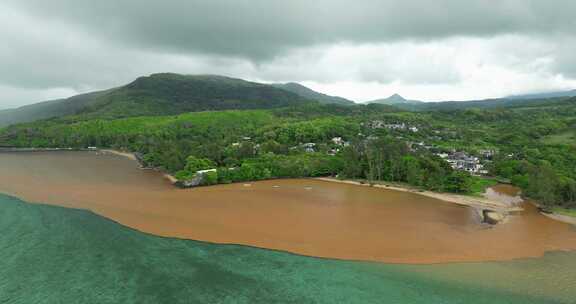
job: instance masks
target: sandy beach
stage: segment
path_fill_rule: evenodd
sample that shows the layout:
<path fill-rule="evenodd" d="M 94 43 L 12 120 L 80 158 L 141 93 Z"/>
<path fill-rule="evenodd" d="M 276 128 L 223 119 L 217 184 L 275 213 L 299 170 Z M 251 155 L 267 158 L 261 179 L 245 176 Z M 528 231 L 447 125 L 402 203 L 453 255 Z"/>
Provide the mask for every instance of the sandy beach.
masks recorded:
<path fill-rule="evenodd" d="M 411 193 L 461 205 L 476 208 L 492 210 L 500 212 L 516 212 L 524 210 L 520 207 L 516 206 L 511 206 L 500 201 L 490 199 L 483 197 L 477 197 L 453 194 L 449 193 L 441 193 L 429 191 L 425 191 L 403 187 L 380 184 L 374 184 L 362 183 L 350 180 L 341 180 L 334 178 L 316 178 L 317 180 L 362 186 L 367 187 L 381 188 L 384 189 Z"/>
<path fill-rule="evenodd" d="M 558 221 L 576 226 L 576 217 L 568 216 L 555 213 L 542 213 L 543 215 L 555 220 Z"/>
<path fill-rule="evenodd" d="M 135 161 L 137 161 L 137 159 L 134 153 L 129 152 L 125 152 L 116 150 L 108 149 L 104 149 L 102 150 L 98 150 L 99 152 L 108 153 L 125 157 Z"/>
<path fill-rule="evenodd" d="M 106 149 L 102 150 L 98 150 L 101 152 L 107 153 L 124 157 L 134 161 L 138 161 L 134 153 L 115 150 L 109 149 Z M 178 182 L 177 178 L 170 174 L 163 172 L 162 173 L 163 177 L 170 182 L 170 183 L 175 184 Z"/>

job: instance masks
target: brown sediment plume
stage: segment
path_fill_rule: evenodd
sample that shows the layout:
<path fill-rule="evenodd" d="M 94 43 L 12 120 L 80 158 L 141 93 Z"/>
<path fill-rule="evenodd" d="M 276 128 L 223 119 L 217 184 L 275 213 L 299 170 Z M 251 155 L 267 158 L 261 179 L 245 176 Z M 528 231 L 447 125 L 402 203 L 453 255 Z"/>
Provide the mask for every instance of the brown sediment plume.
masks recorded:
<path fill-rule="evenodd" d="M 0 191 L 18 196 L 28 201 L 88 209 L 130 227 L 152 234 L 220 243 L 242 244 L 320 257 L 400 263 L 431 263 L 498 260 L 542 256 L 546 251 L 563 250 L 576 250 L 576 232 L 571 226 L 557 222 L 539 214 L 529 203 L 524 205 L 525 210 L 510 216 L 506 224 L 489 227 L 480 223 L 475 212 L 470 208 L 413 193 L 304 179 L 267 181 L 251 183 L 252 187 L 236 184 L 183 190 L 175 188 L 157 172 L 149 170 L 139 170 L 133 161 L 114 155 L 98 155 L 93 152 L 46 152 L 42 153 L 0 153 Z"/>

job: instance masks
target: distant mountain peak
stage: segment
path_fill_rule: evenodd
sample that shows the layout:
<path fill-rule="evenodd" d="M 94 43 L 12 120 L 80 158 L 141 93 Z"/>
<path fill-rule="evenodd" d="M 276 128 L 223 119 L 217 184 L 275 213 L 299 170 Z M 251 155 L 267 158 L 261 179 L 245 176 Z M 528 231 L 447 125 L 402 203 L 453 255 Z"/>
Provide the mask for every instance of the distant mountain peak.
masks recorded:
<path fill-rule="evenodd" d="M 297 87 L 306 88 L 306 87 L 298 83 L 294 82 L 289 82 L 285 83 L 286 86 L 290 86 Z"/>
<path fill-rule="evenodd" d="M 385 100 L 400 102 L 406 102 L 407 100 L 403 97 L 397 93 L 394 94 L 389 97 Z"/>
<path fill-rule="evenodd" d="M 404 107 L 410 107 L 423 102 L 416 100 L 412 100 L 406 99 L 400 95 L 396 93 L 387 98 L 370 101 L 366 102 L 368 104 L 380 104 L 397 106 Z"/>

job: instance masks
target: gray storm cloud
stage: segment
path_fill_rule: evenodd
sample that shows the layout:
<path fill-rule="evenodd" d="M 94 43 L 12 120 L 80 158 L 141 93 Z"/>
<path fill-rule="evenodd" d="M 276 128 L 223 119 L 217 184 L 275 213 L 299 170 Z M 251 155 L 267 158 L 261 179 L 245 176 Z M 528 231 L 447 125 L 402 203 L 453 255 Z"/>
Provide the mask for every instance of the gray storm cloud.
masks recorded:
<path fill-rule="evenodd" d="M 491 36 L 501 34 L 576 34 L 576 22 L 573 13 L 576 9 L 576 1 L 566 0 L 505 0 L 497 1 L 475 0 L 438 0 L 434 1 L 396 0 L 374 0 L 352 1 L 330 0 L 292 0 L 288 1 L 260 0 L 100 0 L 6 0 L 10 3 L 42 18 L 54 19 L 85 29 L 88 33 L 108 39 L 121 44 L 131 44 L 152 49 L 166 49 L 178 52 L 201 52 L 231 56 L 240 56 L 259 61 L 281 54 L 293 48 L 344 41 L 361 43 L 388 41 L 402 39 L 421 39 L 425 40 L 455 36 Z"/>
<path fill-rule="evenodd" d="M 576 77 L 576 17 L 576 1 L 566 0 L 438 0 L 434 1 L 396 0 L 343 1 L 339 0 L 98 0 L 2 0 L 0 7 L 0 106 L 39 101 L 33 98 L 62 97 L 63 92 L 83 92 L 120 85 L 142 75 L 156 72 L 203 73 L 223 74 L 262 81 L 299 81 L 313 83 L 349 98 L 379 98 L 393 90 L 402 90 L 422 99 L 461 98 L 481 98 L 513 93 L 570 87 Z"/>

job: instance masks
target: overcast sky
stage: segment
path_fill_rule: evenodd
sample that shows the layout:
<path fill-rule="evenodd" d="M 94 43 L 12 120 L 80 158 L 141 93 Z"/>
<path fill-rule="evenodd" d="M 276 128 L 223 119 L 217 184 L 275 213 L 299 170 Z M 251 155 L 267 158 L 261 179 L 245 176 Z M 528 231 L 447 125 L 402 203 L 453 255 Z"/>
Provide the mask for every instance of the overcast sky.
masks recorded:
<path fill-rule="evenodd" d="M 341 0 L 19 0 L 1 0 L 0 5 L 0 109 L 126 84 L 139 76 L 160 72 L 173 72 L 189 74 L 218 74 L 265 82 L 300 82 L 322 92 L 361 101 L 380 98 L 399 93 L 407 98 L 431 101 L 479 99 L 518 94 L 576 88 L 576 1 L 570 0 Z"/>

